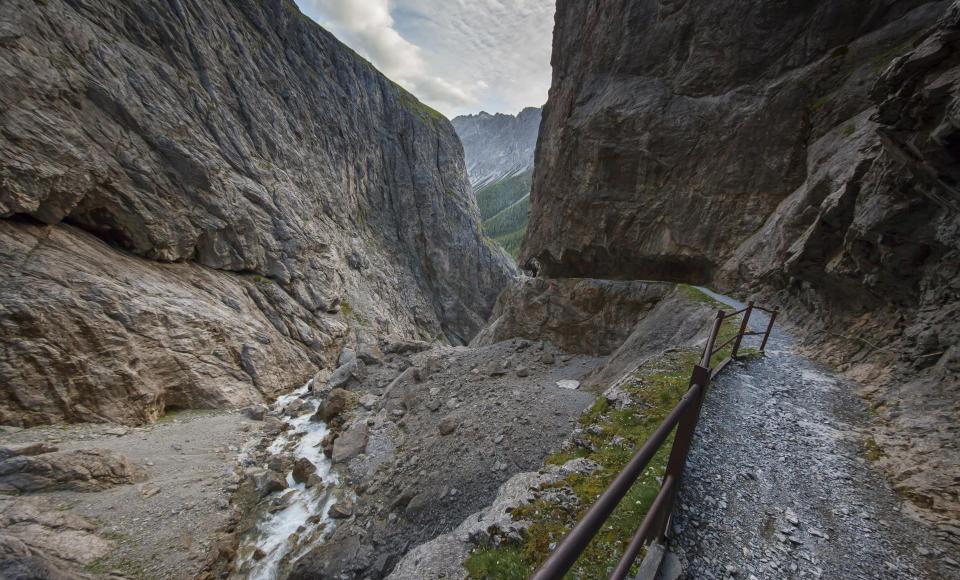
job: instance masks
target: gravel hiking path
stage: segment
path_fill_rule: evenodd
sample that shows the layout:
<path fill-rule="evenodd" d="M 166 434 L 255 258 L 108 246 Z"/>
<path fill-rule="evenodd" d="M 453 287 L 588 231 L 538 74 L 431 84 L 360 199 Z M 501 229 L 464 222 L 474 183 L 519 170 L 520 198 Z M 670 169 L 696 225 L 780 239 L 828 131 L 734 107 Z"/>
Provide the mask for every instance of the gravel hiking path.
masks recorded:
<path fill-rule="evenodd" d="M 902 502 L 880 472 L 865 458 L 864 433 L 870 418 L 853 385 L 825 367 L 794 353 L 795 339 L 778 328 L 768 344 L 765 358 L 733 364 L 715 381 L 706 399 L 674 516 L 668 554 L 660 577 L 675 578 L 682 568 L 687 578 L 818 578 L 843 579 L 886 578 L 960 578 L 956 546 L 947 546 L 901 510 Z M 769 318 L 755 312 L 751 326 L 763 329 Z M 743 305 L 728 298 L 710 293 L 715 298 L 739 310 Z"/>

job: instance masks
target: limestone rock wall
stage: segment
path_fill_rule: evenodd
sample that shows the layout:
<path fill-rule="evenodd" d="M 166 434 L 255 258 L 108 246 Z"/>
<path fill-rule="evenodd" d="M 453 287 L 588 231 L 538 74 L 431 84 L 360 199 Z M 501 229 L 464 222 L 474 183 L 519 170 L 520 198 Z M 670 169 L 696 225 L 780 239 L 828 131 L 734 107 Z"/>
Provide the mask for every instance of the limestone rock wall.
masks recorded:
<path fill-rule="evenodd" d="M 602 3 L 558 2 L 553 56 L 554 78 L 540 133 L 531 205 L 530 228 L 519 263 L 536 256 L 549 276 L 650 279 L 708 283 L 744 239 L 757 231 L 783 200 L 806 181 L 808 145 L 818 137 L 871 106 L 869 91 L 878 74 L 942 13 L 946 3 L 917 0 L 889 2 L 848 0 L 793 3 L 714 2 L 703 0 L 616 0 Z"/>
<path fill-rule="evenodd" d="M 145 1 L 13 0 L 0 5 L 0 229 L 3 241 L 0 275 L 4 352 L 0 380 L 7 401 L 31 397 L 30 403 L 8 403 L 3 422 L 149 417 L 157 412 L 161 391 L 169 405 L 235 403 L 289 389 L 320 365 L 344 324 L 386 334 L 464 344 L 478 330 L 514 269 L 509 260 L 479 233 L 477 209 L 466 182 L 462 146 L 448 121 L 403 90 L 302 14 L 290 0 Z M 124 390 L 148 395 L 122 412 L 110 402 Z M 115 370 L 104 375 L 61 364 L 72 357 Z M 107 324 L 94 305 L 131 317 Z M 96 246 L 77 229 L 105 242 Z M 196 355 L 209 361 L 180 364 Z M 41 321 L 25 315 L 47 310 Z M 86 339 L 103 337 L 114 348 Z"/>
<path fill-rule="evenodd" d="M 451 121 L 464 146 L 468 176 L 472 186 L 478 191 L 489 185 L 510 177 L 532 170 L 536 143 L 542 112 L 541 108 L 528 107 L 519 112 L 516 116 L 499 113 L 492 115 L 483 111 L 475 115 L 458 116 Z"/>
<path fill-rule="evenodd" d="M 960 385 L 957 314 L 960 307 L 960 195 L 958 191 L 958 19 L 960 4 L 937 1 L 712 2 L 695 0 L 615 1 L 601 3 L 558 2 L 554 47 L 554 78 L 538 145 L 529 230 L 519 263 L 537 257 L 547 275 L 670 280 L 703 283 L 785 307 L 784 322 L 803 333 L 812 352 L 858 377 L 878 417 L 873 437 L 886 454 L 879 459 L 899 490 L 934 519 L 960 514 L 957 492 Z"/>

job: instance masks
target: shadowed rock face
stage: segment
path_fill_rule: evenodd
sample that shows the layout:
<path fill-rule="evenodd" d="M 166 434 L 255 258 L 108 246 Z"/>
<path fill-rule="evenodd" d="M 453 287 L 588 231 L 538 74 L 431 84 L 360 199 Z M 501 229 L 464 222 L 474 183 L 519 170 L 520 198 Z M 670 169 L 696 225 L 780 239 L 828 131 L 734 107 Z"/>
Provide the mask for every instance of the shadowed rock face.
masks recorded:
<path fill-rule="evenodd" d="M 873 436 L 888 454 L 879 460 L 901 491 L 934 518 L 958 515 L 957 403 L 960 392 L 960 191 L 957 186 L 960 66 L 960 3 L 920 1 L 714 2 L 683 0 L 602 3 L 559 2 L 554 47 L 554 81 L 538 144 L 529 233 L 519 262 L 537 257 L 547 275 L 675 280 L 708 283 L 782 305 L 787 323 L 798 325 L 819 355 L 861 379 L 879 417 Z"/>
<path fill-rule="evenodd" d="M 706 283 L 743 240 L 758 230 L 780 202 L 805 181 L 808 143 L 836 123 L 870 106 L 868 91 L 878 72 L 943 10 L 944 2 L 862 2 L 855 0 L 784 3 L 780 2 L 640 1 L 615 0 L 601 4 L 558 2 L 553 58 L 554 80 L 539 138 L 530 221 L 520 262 L 537 257 L 549 276 L 654 279 Z M 838 90 L 846 103 L 841 110 L 828 112 L 820 100 Z"/>
<path fill-rule="evenodd" d="M 506 256 L 480 236 L 476 207 L 465 178 L 462 148 L 448 120 L 412 97 L 299 12 L 290 0 L 97 2 L 11 0 L 0 7 L 3 82 L 0 87 L 0 233 L 4 240 L 0 277 L 4 343 L 0 380 L 9 400 L 29 393 L 45 421 L 56 416 L 83 419 L 111 417 L 115 411 L 98 409 L 96 391 L 114 379 L 95 373 L 68 373 L 54 361 L 74 356 L 87 362 L 110 356 L 133 374 L 128 389 L 139 392 L 137 375 L 177 372 L 150 364 L 155 357 L 180 358 L 183 351 L 218 359 L 215 372 L 189 371 L 205 390 L 229 372 L 240 385 L 220 398 L 240 401 L 273 392 L 292 377 L 303 378 L 335 350 L 336 329 L 331 320 L 399 336 L 464 343 L 478 330 L 513 270 Z M 199 324 L 215 335 L 223 314 L 222 334 L 248 336 L 223 351 L 191 339 L 189 329 L 140 349 L 140 356 L 103 346 L 140 331 L 143 322 L 132 318 L 119 334 L 110 329 L 110 312 L 150 311 L 173 326 Z M 185 299 L 139 304 L 130 294 L 150 294 L 157 284 L 166 285 L 165 296 L 182 286 Z M 243 357 L 269 359 L 253 365 L 280 378 L 261 390 Z M 74 299 L 70 261 L 85 273 L 89 291 Z M 25 315 L 37 292 L 53 315 L 39 320 Z M 3 411 L 3 422 L 17 422 L 24 405 L 16 402 Z M 42 247 L 47 269 L 31 263 L 34 247 Z M 279 335 L 282 355 L 262 355 Z M 107 242 L 96 247 L 68 225 Z M 264 370 L 280 359 L 293 362 L 286 370 Z M 158 262 L 184 262 L 176 276 Z M 226 294 L 235 299 L 231 314 L 220 311 Z M 27 381 L 19 369 L 26 364 L 38 373 Z M 204 293 L 203 278 L 215 279 L 212 293 Z M 72 412 L 79 397 L 87 399 L 84 412 Z M 258 328 L 265 318 L 274 329 Z M 72 324 L 51 325 L 57 317 Z M 92 299 L 102 310 L 87 308 Z"/>

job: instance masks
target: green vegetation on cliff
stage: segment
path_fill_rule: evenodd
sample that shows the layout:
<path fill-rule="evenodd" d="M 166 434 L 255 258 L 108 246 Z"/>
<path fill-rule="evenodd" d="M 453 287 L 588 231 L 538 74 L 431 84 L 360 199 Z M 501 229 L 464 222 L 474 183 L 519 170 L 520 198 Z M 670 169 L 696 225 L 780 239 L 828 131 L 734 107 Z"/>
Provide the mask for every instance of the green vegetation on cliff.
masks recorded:
<path fill-rule="evenodd" d="M 496 182 L 480 189 L 476 194 L 485 233 L 496 241 L 516 259 L 527 225 L 529 206 L 529 194 L 532 183 L 532 171 L 528 171 Z"/>

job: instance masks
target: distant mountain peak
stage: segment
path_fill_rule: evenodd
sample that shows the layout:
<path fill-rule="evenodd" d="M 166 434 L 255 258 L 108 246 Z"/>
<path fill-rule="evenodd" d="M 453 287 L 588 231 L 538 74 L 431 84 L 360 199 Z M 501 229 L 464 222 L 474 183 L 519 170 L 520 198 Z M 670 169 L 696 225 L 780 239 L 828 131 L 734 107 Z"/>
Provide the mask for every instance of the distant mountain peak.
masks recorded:
<path fill-rule="evenodd" d="M 477 190 L 496 182 L 525 172 L 532 169 L 542 110 L 536 107 L 526 107 L 516 115 L 497 113 L 491 114 L 485 111 L 472 115 L 457 116 L 452 122 L 463 143 L 468 175 L 471 185 Z"/>

